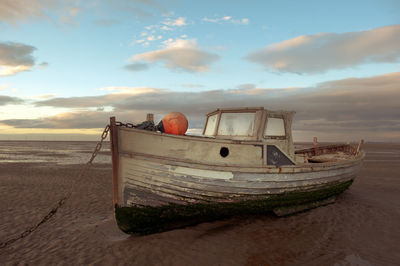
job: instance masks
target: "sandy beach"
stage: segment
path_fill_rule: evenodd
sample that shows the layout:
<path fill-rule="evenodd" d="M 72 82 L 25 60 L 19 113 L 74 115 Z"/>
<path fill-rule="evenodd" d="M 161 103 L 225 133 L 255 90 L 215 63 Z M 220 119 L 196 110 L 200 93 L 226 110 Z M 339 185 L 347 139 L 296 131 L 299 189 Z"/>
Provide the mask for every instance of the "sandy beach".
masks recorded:
<path fill-rule="evenodd" d="M 80 164 L 59 164 L 63 159 L 72 156 L 68 150 L 32 156 L 36 158 L 57 158 L 53 161 L 45 160 L 37 162 L 6 160 L 5 155 L 0 165 L 0 242 L 4 243 L 12 239 L 16 240 L 0 248 L 0 261 L 2 265 L 186 265 L 397 265 L 400 260 L 400 144 L 366 143 L 365 148 L 367 154 L 361 172 L 352 186 L 333 204 L 287 217 L 279 218 L 271 215 L 239 217 L 146 236 L 129 236 L 119 230 L 114 219 L 111 192 L 111 165 L 102 161 L 93 165 L 82 178 L 78 179 L 83 163 L 91 156 L 87 151 Z M 53 216 L 31 233 L 20 239 L 19 235 L 42 220 L 65 195 L 70 195 L 63 205 L 57 209 Z M 11 145 L 4 141 L 0 145 Z"/>

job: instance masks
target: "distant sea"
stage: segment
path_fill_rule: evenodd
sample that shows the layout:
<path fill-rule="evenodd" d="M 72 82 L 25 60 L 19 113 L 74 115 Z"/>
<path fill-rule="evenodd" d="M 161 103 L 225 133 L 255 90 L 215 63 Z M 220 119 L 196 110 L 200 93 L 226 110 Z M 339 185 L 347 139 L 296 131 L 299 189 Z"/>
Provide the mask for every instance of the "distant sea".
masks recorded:
<path fill-rule="evenodd" d="M 84 164 L 89 160 L 96 146 L 97 142 L 85 141 L 79 142 L 81 141 L 0 141 L 0 163 L 49 163 L 62 165 L 77 164 Z M 105 163 L 103 164 L 111 163 L 110 152 L 110 144 L 108 141 L 103 143 L 101 150 L 98 154 L 93 162 L 96 163 Z"/>

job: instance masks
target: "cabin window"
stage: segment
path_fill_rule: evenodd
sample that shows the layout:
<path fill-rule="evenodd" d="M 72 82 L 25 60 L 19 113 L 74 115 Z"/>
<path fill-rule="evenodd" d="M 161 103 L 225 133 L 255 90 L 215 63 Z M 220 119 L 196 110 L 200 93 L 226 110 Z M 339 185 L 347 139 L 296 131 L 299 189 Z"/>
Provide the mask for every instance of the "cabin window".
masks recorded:
<path fill-rule="evenodd" d="M 218 114 L 214 114 L 216 115 L 209 116 L 207 121 L 206 128 L 204 134 L 204 135 L 208 136 L 212 136 L 214 135 L 215 129 L 217 122 Z"/>
<path fill-rule="evenodd" d="M 255 113 L 222 113 L 219 125 L 218 131 L 218 135 L 231 136 L 252 136 L 253 134 L 255 117 Z"/>
<path fill-rule="evenodd" d="M 274 136 L 280 137 L 285 136 L 285 132 L 284 121 L 282 118 L 273 118 L 269 117 L 267 120 L 267 123 L 265 128 L 264 135 L 266 137 L 276 137 Z"/>

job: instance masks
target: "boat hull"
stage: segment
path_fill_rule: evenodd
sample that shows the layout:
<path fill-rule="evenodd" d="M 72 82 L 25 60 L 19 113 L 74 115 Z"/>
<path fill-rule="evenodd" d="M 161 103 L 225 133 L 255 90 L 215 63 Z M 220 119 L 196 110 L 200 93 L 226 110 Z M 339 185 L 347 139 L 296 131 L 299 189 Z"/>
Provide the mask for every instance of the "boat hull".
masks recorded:
<path fill-rule="evenodd" d="M 112 136 L 114 201 L 116 219 L 120 230 L 130 234 L 149 234 L 209 221 L 241 215 L 264 214 L 273 211 L 278 214 L 285 214 L 312 208 L 331 201 L 351 185 L 361 165 L 363 154 L 359 154 L 352 159 L 339 162 L 315 164 L 302 164 L 278 167 L 265 165 L 264 148 L 249 143 L 249 152 L 254 152 L 254 147 L 261 150 L 261 154 L 253 155 L 256 160 L 244 165 L 245 161 L 234 161 L 230 164 L 219 163 L 218 161 L 204 163 L 210 158 L 202 158 L 196 161 L 196 154 L 188 153 L 187 148 L 201 149 L 203 139 L 192 139 L 185 136 L 180 137 L 155 134 L 133 129 L 122 129 L 114 127 Z M 167 143 L 171 137 L 176 151 L 167 155 L 167 150 L 159 152 L 160 157 L 154 152 L 146 155 L 147 150 L 155 150 L 151 143 Z M 239 149 L 227 142 L 215 142 L 216 147 L 222 145 L 234 151 Z M 246 153 L 246 145 L 241 144 L 240 152 Z M 214 144 L 208 139 L 205 146 L 207 149 Z M 209 150 L 199 152 L 205 154 Z M 141 140 L 138 145 L 135 141 Z M 183 149 L 178 145 L 184 145 Z"/>
<path fill-rule="evenodd" d="M 233 216 L 266 214 L 276 210 L 280 211 L 284 208 L 284 214 L 288 214 L 287 209 L 289 208 L 289 213 L 298 212 L 299 208 L 302 210 L 313 208 L 325 204 L 324 200 L 329 199 L 333 199 L 345 190 L 352 184 L 353 180 L 334 184 L 328 184 L 321 188 L 314 191 L 299 191 L 273 195 L 260 196 L 259 199 L 240 200 L 233 202 L 188 203 L 184 204 L 170 203 L 166 205 L 152 206 L 119 206 L 115 205 L 115 214 L 118 226 L 123 232 L 131 234 L 148 234 L 155 233 L 209 221 L 228 218 Z"/>

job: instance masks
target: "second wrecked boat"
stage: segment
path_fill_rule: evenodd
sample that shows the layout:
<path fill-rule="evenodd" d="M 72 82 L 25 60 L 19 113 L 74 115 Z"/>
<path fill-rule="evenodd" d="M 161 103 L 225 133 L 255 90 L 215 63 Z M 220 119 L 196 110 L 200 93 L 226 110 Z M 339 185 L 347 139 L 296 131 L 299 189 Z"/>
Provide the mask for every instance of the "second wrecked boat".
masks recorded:
<path fill-rule="evenodd" d="M 334 145 L 294 151 L 291 126 L 294 112 L 280 111 L 271 111 L 261 108 L 242 108 L 218 109 L 208 114 L 202 136 L 174 135 L 138 129 L 110 118 L 113 171 L 113 196 L 116 220 L 120 229 L 126 233 L 143 234 L 158 232 L 206 221 L 246 214 L 262 214 L 273 210 L 278 216 L 311 208 L 334 201 L 336 197 L 351 185 L 361 165 L 364 153 L 359 146 L 345 145 Z"/>

